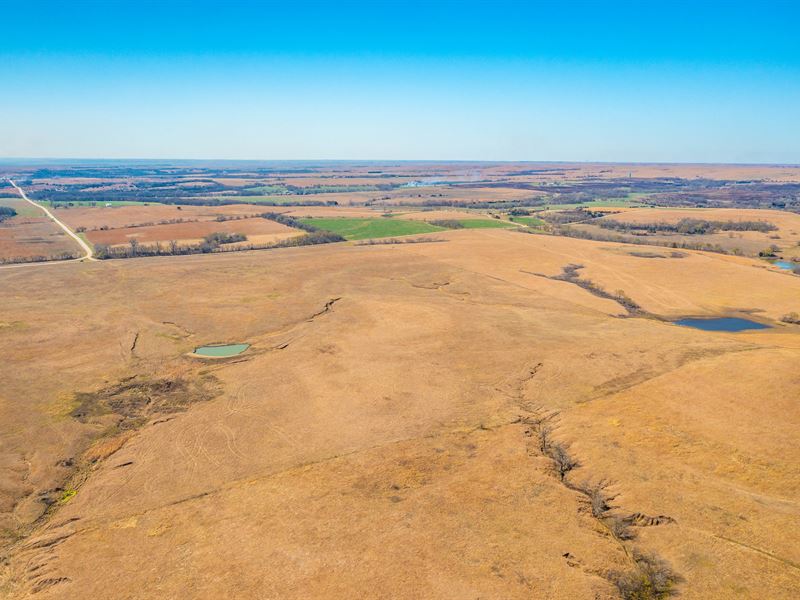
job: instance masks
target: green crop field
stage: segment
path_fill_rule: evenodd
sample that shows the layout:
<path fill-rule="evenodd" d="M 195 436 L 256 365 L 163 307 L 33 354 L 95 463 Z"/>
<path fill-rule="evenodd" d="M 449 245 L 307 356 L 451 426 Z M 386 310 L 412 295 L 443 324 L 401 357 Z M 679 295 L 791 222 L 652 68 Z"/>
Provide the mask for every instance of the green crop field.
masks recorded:
<path fill-rule="evenodd" d="M 514 227 L 513 224 L 506 221 L 495 219 L 458 219 L 459 223 L 465 228 L 469 229 L 474 228 L 505 228 Z"/>
<path fill-rule="evenodd" d="M 536 217 L 524 216 L 520 217 L 511 217 L 511 221 L 532 227 L 540 227 L 544 225 L 544 221 Z"/>
<path fill-rule="evenodd" d="M 349 240 L 355 240 L 399 236 L 441 231 L 444 229 L 422 221 L 403 220 L 386 218 L 303 218 L 300 222 L 328 231 L 339 234 Z"/>

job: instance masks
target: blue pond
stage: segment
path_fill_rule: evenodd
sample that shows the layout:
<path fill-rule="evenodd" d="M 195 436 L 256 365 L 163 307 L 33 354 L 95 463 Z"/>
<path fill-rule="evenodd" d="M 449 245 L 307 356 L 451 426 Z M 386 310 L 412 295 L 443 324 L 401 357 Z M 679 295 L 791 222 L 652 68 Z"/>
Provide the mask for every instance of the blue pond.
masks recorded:
<path fill-rule="evenodd" d="M 795 267 L 800 266 L 800 263 L 796 263 L 789 261 L 778 260 L 780 261 L 774 261 L 772 264 L 782 269 L 789 270 L 793 270 Z"/>
<path fill-rule="evenodd" d="M 737 332 L 747 330 L 767 329 L 770 326 L 746 319 L 731 317 L 725 317 L 721 318 L 685 318 L 673 322 L 676 324 L 706 331 L 714 331 Z"/>

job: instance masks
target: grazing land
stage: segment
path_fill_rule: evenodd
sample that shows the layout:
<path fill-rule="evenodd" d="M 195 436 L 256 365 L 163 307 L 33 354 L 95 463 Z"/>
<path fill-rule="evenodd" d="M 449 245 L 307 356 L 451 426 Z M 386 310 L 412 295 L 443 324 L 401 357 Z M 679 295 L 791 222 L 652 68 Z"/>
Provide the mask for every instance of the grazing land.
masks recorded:
<path fill-rule="evenodd" d="M 47 268 L 4 264 L 0 276 L 0 597 L 12 599 L 195 597 L 326 599 L 340 597 L 419 598 L 707 598 L 794 599 L 800 595 L 800 448 L 796 442 L 800 424 L 800 277 L 763 259 L 800 257 L 800 168 L 775 166 L 401 163 L 146 167 L 114 163 L 100 166 L 3 167 L 12 179 L 92 244 L 119 248 L 92 261 L 55 263 Z M 45 218 L 25 213 L 18 197 L 2 195 L 0 205 L 21 210 L 0 224 L 0 254 L 8 262 L 33 256 L 19 236 L 38 226 L 41 242 L 77 254 L 77 246 Z M 703 331 L 674 324 L 685 318 L 736 317 L 766 326 L 738 333 Z M 273 208 L 247 202 L 256 189 L 282 199 Z M 157 258 L 135 250 L 164 244 Z M 173 239 L 186 250 L 169 254 Z"/>

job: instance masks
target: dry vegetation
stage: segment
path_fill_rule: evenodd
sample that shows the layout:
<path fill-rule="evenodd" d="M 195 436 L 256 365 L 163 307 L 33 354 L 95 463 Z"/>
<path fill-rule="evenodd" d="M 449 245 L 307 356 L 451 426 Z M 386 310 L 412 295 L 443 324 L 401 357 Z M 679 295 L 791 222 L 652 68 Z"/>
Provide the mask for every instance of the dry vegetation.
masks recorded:
<path fill-rule="evenodd" d="M 50 260 L 56 260 L 73 257 L 77 254 L 75 245 L 64 233 L 48 219 L 41 217 L 28 217 L 19 215 L 6 220 L 0 223 L 0 264 L 6 262 L 24 262 Z"/>
<path fill-rule="evenodd" d="M 0 589 L 6 598 L 180 597 L 190 588 L 194 597 L 595 598 L 795 598 L 800 592 L 800 545 L 792 532 L 800 514 L 797 446 L 800 330 L 780 318 L 798 310 L 800 278 L 770 270 L 747 258 L 685 251 L 655 259 L 634 255 L 630 246 L 492 229 L 439 231 L 440 243 L 332 245 L 274 251 L 88 263 L 0 271 L 0 352 L 0 459 L 4 472 L 0 501 L 3 552 Z M 774 328 L 743 334 L 705 333 L 638 316 L 708 315 L 752 312 Z M 242 341 L 252 346 L 236 358 L 208 362 L 188 355 L 200 344 Z M 633 316 L 619 298 L 595 293 L 581 281 L 603 290 L 621 290 L 643 312 Z"/>

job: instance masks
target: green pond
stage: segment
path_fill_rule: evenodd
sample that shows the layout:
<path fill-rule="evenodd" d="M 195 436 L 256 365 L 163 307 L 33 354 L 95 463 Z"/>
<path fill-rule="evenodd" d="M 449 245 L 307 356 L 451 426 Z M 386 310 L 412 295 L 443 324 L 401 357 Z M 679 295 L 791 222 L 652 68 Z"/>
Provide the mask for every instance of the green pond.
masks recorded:
<path fill-rule="evenodd" d="M 216 345 L 201 346 L 195 349 L 194 353 L 201 356 L 216 357 L 226 357 L 238 355 L 248 349 L 251 345 L 242 343 L 240 344 Z"/>

